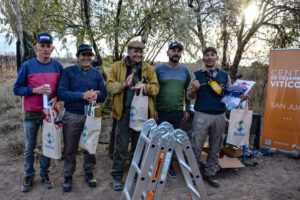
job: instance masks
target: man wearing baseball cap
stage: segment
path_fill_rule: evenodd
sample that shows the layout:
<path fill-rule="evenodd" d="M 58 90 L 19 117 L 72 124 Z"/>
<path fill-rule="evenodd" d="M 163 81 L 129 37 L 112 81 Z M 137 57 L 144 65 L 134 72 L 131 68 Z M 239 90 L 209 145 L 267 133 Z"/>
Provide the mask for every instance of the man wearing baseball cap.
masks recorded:
<path fill-rule="evenodd" d="M 189 69 L 185 66 L 180 64 L 179 62 L 181 58 L 183 49 L 183 45 L 178 42 L 172 42 L 169 46 L 167 53 L 169 60 L 166 64 L 163 64 L 155 68 L 157 75 L 158 80 L 160 87 L 159 92 L 155 99 L 155 118 L 159 124 L 166 121 L 172 124 L 175 129 L 179 128 L 182 121 L 187 121 L 190 116 L 190 100 L 186 99 L 185 96 L 190 80 L 190 76 Z M 176 173 L 171 162 L 168 174 L 171 177 L 176 177 Z M 185 112 L 182 111 L 185 104 Z"/>
<path fill-rule="evenodd" d="M 140 134 L 129 127 L 130 107 L 135 91 L 141 88 L 142 82 L 145 86 L 145 90 L 146 94 L 149 98 L 148 107 L 150 115 L 150 118 L 154 118 L 154 110 L 152 97 L 158 94 L 159 87 L 154 67 L 143 61 L 143 58 L 145 46 L 142 42 L 134 41 L 128 44 L 128 56 L 123 60 L 115 62 L 112 66 L 108 76 L 107 85 L 107 90 L 113 95 L 112 116 L 117 122 L 113 160 L 113 166 L 111 172 L 113 179 L 113 189 L 118 191 L 123 189 L 122 179 L 126 168 L 126 162 L 129 140 L 131 138 L 131 155 L 132 157 Z"/>
<path fill-rule="evenodd" d="M 209 135 L 209 150 L 208 155 L 204 169 L 204 178 L 211 186 L 216 188 L 220 186 L 215 176 L 218 163 L 218 157 L 222 142 L 222 138 L 225 128 L 225 104 L 221 102 L 222 96 L 210 89 L 209 81 L 212 80 L 216 82 L 220 86 L 220 90 L 224 90 L 231 85 L 231 80 L 229 74 L 218 67 L 216 63 L 218 59 L 217 52 L 214 47 L 206 47 L 203 52 L 203 61 L 205 65 L 205 68 L 195 72 L 188 88 L 187 97 L 191 99 L 197 98 L 194 106 L 195 112 L 193 120 L 193 125 L 192 129 L 193 133 L 192 143 L 196 159 L 199 160 L 201 155 L 202 149 L 207 135 Z"/>
<path fill-rule="evenodd" d="M 72 188 L 72 177 L 76 168 L 76 155 L 78 151 L 79 140 L 86 120 L 86 116 L 84 111 L 84 107 L 95 102 L 104 102 L 107 96 L 104 81 L 102 75 L 98 70 L 91 66 L 94 53 L 91 46 L 87 44 L 82 44 L 77 49 L 77 64 L 64 69 L 58 88 L 58 99 L 64 101 L 65 111 L 63 118 L 64 154 L 64 170 L 63 168 L 64 182 L 61 189 L 65 192 L 69 192 Z M 96 163 L 95 155 L 88 152 L 85 149 L 83 153 L 84 161 L 83 167 L 85 172 L 85 179 L 89 187 L 96 187 L 96 181 L 93 175 L 94 167 Z"/>
<path fill-rule="evenodd" d="M 34 151 L 39 128 L 43 122 L 43 116 L 42 112 L 43 108 L 43 94 L 51 95 L 50 103 L 53 107 L 57 101 L 56 92 L 58 84 L 63 68 L 61 64 L 50 57 L 53 51 L 52 40 L 52 36 L 46 32 L 38 35 L 35 47 L 38 56 L 23 63 L 18 74 L 14 87 L 14 94 L 20 96 L 24 96 L 24 125 L 26 142 L 24 156 L 25 178 L 21 190 L 23 192 L 28 192 L 32 186 L 35 175 L 34 162 Z M 53 187 L 48 175 L 50 163 L 50 159 L 42 155 L 40 162 L 40 175 L 44 188 L 49 189 Z"/>

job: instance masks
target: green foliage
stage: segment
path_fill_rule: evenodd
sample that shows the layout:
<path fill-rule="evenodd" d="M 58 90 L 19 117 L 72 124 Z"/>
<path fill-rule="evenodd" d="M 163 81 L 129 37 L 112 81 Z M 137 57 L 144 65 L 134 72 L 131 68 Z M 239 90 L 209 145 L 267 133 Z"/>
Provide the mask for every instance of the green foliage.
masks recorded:
<path fill-rule="evenodd" d="M 258 61 L 253 61 L 255 62 L 252 62 L 250 67 L 253 68 L 268 68 L 268 65 L 266 64 L 264 64 Z"/>
<path fill-rule="evenodd" d="M 61 43 L 66 43 L 71 35 L 76 38 L 76 44 L 84 43 L 92 43 L 92 35 L 98 46 L 101 54 L 113 55 L 114 60 L 125 56 L 127 43 L 133 40 L 140 40 L 146 44 L 146 61 L 153 62 L 163 46 L 175 40 L 184 44 L 186 52 L 192 60 L 199 60 L 202 55 L 202 49 L 207 46 L 214 46 L 219 50 L 221 61 L 225 55 L 227 64 L 239 64 L 239 57 L 265 55 L 269 47 L 278 48 L 299 47 L 299 8 L 295 0 L 270 0 L 253 1 L 245 0 L 235 1 L 212 0 L 208 1 L 200 0 L 194 1 L 194 8 L 188 7 L 186 0 L 99 0 L 89 1 L 90 30 L 87 26 L 84 10 L 83 0 L 20 0 L 21 13 L 24 30 L 28 30 L 35 37 L 41 32 L 51 32 L 61 39 Z M 7 33 L 8 36 L 17 35 L 15 13 L 12 1 L 6 0 L 0 0 L 0 23 L 6 26 L 0 31 Z M 250 23 L 245 22 L 247 15 L 244 10 L 251 4 L 256 5 L 259 15 Z M 267 47 L 255 48 L 258 42 L 267 41 Z"/>

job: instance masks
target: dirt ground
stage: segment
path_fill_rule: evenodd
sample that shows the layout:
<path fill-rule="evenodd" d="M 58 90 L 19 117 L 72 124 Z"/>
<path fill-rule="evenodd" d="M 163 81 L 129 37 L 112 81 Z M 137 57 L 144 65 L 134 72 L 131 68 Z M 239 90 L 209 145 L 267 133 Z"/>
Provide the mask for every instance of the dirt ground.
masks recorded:
<path fill-rule="evenodd" d="M 20 191 L 24 176 L 23 155 L 11 154 L 11 146 L 20 153 L 24 148 L 24 136 L 22 124 L 21 107 L 20 99 L 16 97 L 12 94 L 12 85 L 15 77 L 15 73 L 0 73 L 0 200 L 33 200 L 37 199 L 50 200 L 77 200 L 90 199 L 113 200 L 120 199 L 121 193 L 114 191 L 111 187 L 112 180 L 110 173 L 112 162 L 107 155 L 107 144 L 99 144 L 96 155 L 97 163 L 94 175 L 97 180 L 97 188 L 89 188 L 85 182 L 82 167 L 82 155 L 77 155 L 77 168 L 73 178 L 73 190 L 68 193 L 63 193 L 61 187 L 63 180 L 62 174 L 63 160 L 52 160 L 50 171 L 50 177 L 53 183 L 53 189 L 47 190 L 42 187 L 41 180 L 39 176 L 39 164 L 35 163 L 36 176 L 32 190 L 26 194 Z M 217 173 L 217 177 L 220 181 L 221 187 L 217 189 L 211 187 L 205 183 L 210 200 L 219 200 L 223 199 L 234 200 L 280 200 L 291 199 L 300 200 L 300 159 L 296 160 L 285 155 L 276 154 L 272 157 L 262 157 L 247 159 L 249 166 L 237 170 L 233 169 L 223 170 Z M 164 200 L 185 200 L 190 199 L 190 195 L 181 172 L 179 166 L 175 164 L 175 169 L 177 173 L 177 178 L 171 178 L 168 177 L 163 197 Z M 107 127 L 102 136 L 107 139 L 110 128 L 111 122 L 107 122 Z"/>
<path fill-rule="evenodd" d="M 77 168 L 73 178 L 73 190 L 68 193 L 63 193 L 61 187 L 63 180 L 61 173 L 63 165 L 63 161 L 52 160 L 50 171 L 50 177 L 53 183 L 53 189 L 49 190 L 44 189 L 40 183 L 39 170 L 39 164 L 35 164 L 36 172 L 36 176 L 32 190 L 27 193 L 22 193 L 20 190 L 24 175 L 23 156 L 12 156 L 8 151 L 7 139 L 4 134 L 0 134 L 0 200 L 25 199 L 41 199 L 45 200 L 76 199 L 95 199 L 112 200 L 120 198 L 121 192 L 112 191 L 111 184 L 112 180 L 110 174 L 112 162 L 107 155 L 107 144 L 100 144 L 96 155 L 97 161 L 97 165 L 95 171 L 95 177 L 97 180 L 97 188 L 89 188 L 84 180 L 84 173 L 82 169 L 82 155 L 77 155 Z M 248 159 L 249 167 L 243 168 L 237 170 L 231 169 L 224 170 L 216 174 L 222 187 L 215 189 L 205 184 L 210 200 L 226 199 L 239 200 L 271 200 L 300 199 L 300 160 L 293 159 L 286 156 L 277 154 L 272 157 L 263 157 Z M 181 200 L 190 199 L 190 195 L 178 165 L 175 165 L 178 176 L 175 178 L 168 178 L 166 185 L 163 199 L 168 200 L 172 199 Z"/>

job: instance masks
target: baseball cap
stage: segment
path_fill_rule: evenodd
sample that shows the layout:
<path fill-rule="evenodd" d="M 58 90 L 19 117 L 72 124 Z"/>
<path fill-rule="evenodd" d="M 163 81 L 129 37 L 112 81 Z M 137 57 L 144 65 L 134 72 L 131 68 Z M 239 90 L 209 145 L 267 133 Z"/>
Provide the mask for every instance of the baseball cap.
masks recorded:
<path fill-rule="evenodd" d="M 207 53 L 209 51 L 211 51 L 215 53 L 216 55 L 217 53 L 217 52 L 215 48 L 213 47 L 208 47 L 203 50 L 203 55 Z"/>
<path fill-rule="evenodd" d="M 52 43 L 52 36 L 50 34 L 46 33 L 43 33 L 39 34 L 37 39 L 37 43 L 43 42 L 47 42 Z"/>
<path fill-rule="evenodd" d="M 139 49 L 145 49 L 145 47 L 144 43 L 137 41 L 133 41 L 129 43 L 128 44 L 128 49 L 132 48 Z"/>
<path fill-rule="evenodd" d="M 173 48 L 177 47 L 182 51 L 184 49 L 183 45 L 178 42 L 173 42 L 169 45 L 169 49 L 173 49 Z"/>
<path fill-rule="evenodd" d="M 84 53 L 88 53 L 92 55 L 94 55 L 94 53 L 93 53 L 91 45 L 85 44 L 81 44 L 83 45 L 78 46 L 76 56 L 80 56 L 79 55 Z"/>

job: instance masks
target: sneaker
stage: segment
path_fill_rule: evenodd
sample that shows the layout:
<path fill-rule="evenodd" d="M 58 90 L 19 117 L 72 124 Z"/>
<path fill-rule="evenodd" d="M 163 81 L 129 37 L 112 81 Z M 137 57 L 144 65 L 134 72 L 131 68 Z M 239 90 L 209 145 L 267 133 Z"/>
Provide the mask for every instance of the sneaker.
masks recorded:
<path fill-rule="evenodd" d="M 43 187 L 46 189 L 51 189 L 52 188 L 52 184 L 50 180 L 48 175 L 44 175 L 42 178 Z"/>
<path fill-rule="evenodd" d="M 112 186 L 115 191 L 121 191 L 123 189 L 123 185 L 121 181 L 122 180 L 113 180 Z"/>
<path fill-rule="evenodd" d="M 207 183 L 211 186 L 215 188 L 219 188 L 220 186 L 219 182 L 218 181 L 215 176 L 206 176 L 205 175 L 204 180 L 206 180 Z"/>
<path fill-rule="evenodd" d="M 169 168 L 168 172 L 168 176 L 172 178 L 175 178 L 176 177 L 176 173 L 174 169 Z"/>
<path fill-rule="evenodd" d="M 23 186 L 22 184 L 21 191 L 24 192 L 28 192 L 31 188 L 31 187 L 33 184 L 33 178 L 29 176 L 26 176 L 24 179 Z"/>
<path fill-rule="evenodd" d="M 62 188 L 63 192 L 67 192 L 71 191 L 72 187 L 72 177 L 64 177 L 64 183 L 62 184 Z"/>
<path fill-rule="evenodd" d="M 88 173 L 85 175 L 85 179 L 89 186 L 90 187 L 96 187 L 96 179 L 94 178 L 92 173 Z"/>

